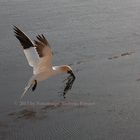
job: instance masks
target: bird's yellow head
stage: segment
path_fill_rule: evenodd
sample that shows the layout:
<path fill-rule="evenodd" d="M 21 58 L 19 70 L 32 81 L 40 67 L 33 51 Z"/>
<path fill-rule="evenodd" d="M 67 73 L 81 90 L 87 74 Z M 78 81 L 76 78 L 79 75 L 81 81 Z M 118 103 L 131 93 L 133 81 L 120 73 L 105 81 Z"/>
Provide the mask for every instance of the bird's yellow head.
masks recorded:
<path fill-rule="evenodd" d="M 62 72 L 67 73 L 72 72 L 72 68 L 71 67 L 67 65 L 63 65 L 62 67 L 61 65 L 61 71 L 64 71 Z"/>

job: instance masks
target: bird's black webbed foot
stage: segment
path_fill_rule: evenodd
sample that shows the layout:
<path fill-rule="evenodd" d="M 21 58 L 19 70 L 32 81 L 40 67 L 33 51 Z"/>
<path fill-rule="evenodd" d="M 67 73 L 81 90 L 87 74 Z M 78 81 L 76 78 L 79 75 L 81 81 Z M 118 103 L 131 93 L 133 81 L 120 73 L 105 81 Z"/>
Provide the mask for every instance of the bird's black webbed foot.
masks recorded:
<path fill-rule="evenodd" d="M 37 80 L 34 80 L 34 84 L 32 88 L 32 92 L 33 91 L 36 89 L 37 85 Z"/>

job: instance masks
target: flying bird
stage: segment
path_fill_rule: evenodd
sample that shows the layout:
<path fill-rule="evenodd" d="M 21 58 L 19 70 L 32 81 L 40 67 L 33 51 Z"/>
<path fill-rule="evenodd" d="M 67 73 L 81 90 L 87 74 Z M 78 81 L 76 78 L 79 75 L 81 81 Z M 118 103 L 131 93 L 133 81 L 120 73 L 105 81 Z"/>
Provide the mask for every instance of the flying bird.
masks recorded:
<path fill-rule="evenodd" d="M 65 95 L 72 87 L 73 83 L 75 79 L 75 76 L 71 67 L 67 65 L 55 66 L 52 65 L 52 63 L 53 53 L 49 43 L 46 38 L 43 34 L 37 35 L 35 40 L 33 41 L 20 29 L 16 26 L 13 27 L 15 35 L 15 36 L 19 41 L 23 49 L 25 55 L 29 64 L 33 69 L 33 74 L 24 90 L 24 91 L 21 96 L 21 99 L 31 87 L 33 92 L 36 89 L 38 82 L 45 80 L 46 80 L 50 77 L 59 74 L 68 73 L 69 75 L 66 80 L 68 81 L 65 84 L 64 90 L 63 92 L 63 96 L 65 99 Z"/>

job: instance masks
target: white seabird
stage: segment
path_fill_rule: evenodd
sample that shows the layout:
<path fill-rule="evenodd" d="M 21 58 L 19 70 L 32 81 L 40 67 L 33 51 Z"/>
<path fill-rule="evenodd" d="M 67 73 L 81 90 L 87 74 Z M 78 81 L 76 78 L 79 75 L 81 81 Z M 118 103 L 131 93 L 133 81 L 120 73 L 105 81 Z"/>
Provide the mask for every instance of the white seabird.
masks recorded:
<path fill-rule="evenodd" d="M 36 36 L 36 40 L 34 40 L 34 44 L 31 40 L 25 33 L 18 28 L 19 27 L 14 26 L 14 32 L 16 37 L 19 41 L 22 46 L 24 53 L 30 66 L 33 67 L 33 75 L 30 79 L 27 86 L 26 86 L 24 91 L 21 96 L 21 98 L 23 97 L 28 90 L 28 89 L 32 87 L 32 91 L 34 91 L 36 89 L 38 81 L 39 82 L 45 80 L 52 76 L 63 73 L 67 73 L 70 74 L 68 78 L 67 79 L 66 85 L 64 89 L 63 95 L 65 99 L 65 96 L 66 92 L 72 88 L 73 83 L 75 79 L 75 77 L 74 75 L 71 67 L 67 65 L 55 66 L 52 65 L 52 62 L 53 54 L 49 44 L 47 40 L 43 34 Z"/>

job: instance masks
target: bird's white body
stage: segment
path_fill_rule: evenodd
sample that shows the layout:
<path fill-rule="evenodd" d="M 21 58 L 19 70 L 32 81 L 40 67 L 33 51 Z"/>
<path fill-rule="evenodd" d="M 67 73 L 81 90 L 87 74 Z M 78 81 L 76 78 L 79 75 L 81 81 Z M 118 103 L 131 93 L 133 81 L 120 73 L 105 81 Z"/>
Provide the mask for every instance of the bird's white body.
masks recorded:
<path fill-rule="evenodd" d="M 33 74 L 33 78 L 37 80 L 38 81 L 42 81 L 48 79 L 48 78 L 61 73 L 64 73 L 60 71 L 59 68 L 54 70 L 53 68 L 49 69 L 45 68 L 44 69 L 43 71 L 38 73 L 34 75 Z M 55 66 L 54 65 L 54 67 L 55 67 Z"/>

